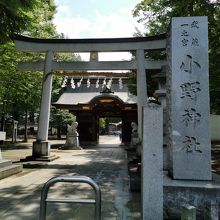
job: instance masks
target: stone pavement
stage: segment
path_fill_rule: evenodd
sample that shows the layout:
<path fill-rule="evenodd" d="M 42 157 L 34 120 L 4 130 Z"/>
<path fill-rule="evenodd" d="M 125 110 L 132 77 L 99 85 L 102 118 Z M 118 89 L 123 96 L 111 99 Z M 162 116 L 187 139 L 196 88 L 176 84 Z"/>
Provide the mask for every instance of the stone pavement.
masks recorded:
<path fill-rule="evenodd" d="M 55 176 L 64 175 L 72 175 L 89 176 L 100 186 L 102 195 L 102 220 L 136 220 L 140 219 L 140 193 L 130 193 L 125 150 L 119 147 L 108 145 L 102 145 L 97 148 L 81 150 L 59 150 L 52 147 L 52 153 L 60 157 L 60 158 L 49 163 L 43 163 L 37 164 L 29 162 L 24 169 L 22 173 L 0 180 L 0 219 L 9 220 L 35 220 L 39 218 L 40 196 L 42 185 L 49 179 Z M 72 219 L 81 220 L 89 220 L 93 219 L 94 205 L 58 204 L 48 204 L 47 217 L 48 220 L 68 220 Z M 50 190 L 49 197 L 58 198 L 93 198 L 93 192 L 88 185 L 82 184 L 58 183 Z M 22 145 L 19 147 L 9 150 L 3 149 L 3 157 L 16 161 L 23 155 L 31 155 L 31 149 L 30 144 L 26 146 Z M 113 139 L 108 141 L 114 143 Z"/>

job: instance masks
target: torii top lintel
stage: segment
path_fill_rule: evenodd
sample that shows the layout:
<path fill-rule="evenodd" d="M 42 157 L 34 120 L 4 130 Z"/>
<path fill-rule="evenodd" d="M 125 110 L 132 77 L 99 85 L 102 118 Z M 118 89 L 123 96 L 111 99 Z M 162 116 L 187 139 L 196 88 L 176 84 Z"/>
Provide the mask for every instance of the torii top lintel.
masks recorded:
<path fill-rule="evenodd" d="M 44 52 L 48 51 L 63 52 L 89 52 L 93 51 L 104 52 L 111 52 L 132 51 L 140 49 L 149 50 L 166 49 L 166 34 L 161 34 L 159 35 L 144 37 L 122 38 L 103 38 L 81 39 L 52 39 L 32 38 L 20 35 L 13 35 L 12 38 L 15 43 L 15 47 L 19 50 L 23 51 L 36 52 Z"/>

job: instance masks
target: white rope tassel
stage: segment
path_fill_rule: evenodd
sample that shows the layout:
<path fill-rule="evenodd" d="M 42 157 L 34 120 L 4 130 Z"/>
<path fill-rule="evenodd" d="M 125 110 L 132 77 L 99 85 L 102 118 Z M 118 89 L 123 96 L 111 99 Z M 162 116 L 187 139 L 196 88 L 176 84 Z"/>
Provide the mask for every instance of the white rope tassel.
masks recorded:
<path fill-rule="evenodd" d="M 90 84 L 90 79 L 88 77 L 87 82 L 87 88 L 89 88 L 91 83 Z"/>
<path fill-rule="evenodd" d="M 106 85 L 106 78 L 104 78 L 103 81 L 102 87 L 103 89 Z"/>
<path fill-rule="evenodd" d="M 71 78 L 71 86 L 74 90 L 76 88 L 75 83 L 73 78 Z"/>
<path fill-rule="evenodd" d="M 123 83 L 121 78 L 119 78 L 119 88 L 120 90 L 123 89 Z"/>
<path fill-rule="evenodd" d="M 99 88 L 99 77 L 96 82 L 96 88 Z"/>
<path fill-rule="evenodd" d="M 112 78 L 110 78 L 107 84 L 107 88 L 110 89 L 112 85 Z"/>
<path fill-rule="evenodd" d="M 83 80 L 83 76 L 78 83 L 77 81 L 77 87 L 79 88 L 80 87 Z"/>
<path fill-rule="evenodd" d="M 65 76 L 62 83 L 61 87 L 64 88 L 66 85 L 67 80 L 67 76 Z"/>

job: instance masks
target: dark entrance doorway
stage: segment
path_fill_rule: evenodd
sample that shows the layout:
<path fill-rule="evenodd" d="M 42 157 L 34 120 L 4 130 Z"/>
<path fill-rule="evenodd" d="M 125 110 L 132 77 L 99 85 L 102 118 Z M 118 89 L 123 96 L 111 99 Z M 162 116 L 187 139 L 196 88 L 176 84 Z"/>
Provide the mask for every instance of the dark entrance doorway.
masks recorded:
<path fill-rule="evenodd" d="M 102 95 L 96 97 L 89 103 L 91 111 L 81 111 L 76 113 L 78 123 L 79 123 L 78 129 L 79 135 L 79 140 L 81 145 L 94 145 L 99 144 L 99 136 L 102 131 L 105 134 L 110 134 L 114 135 L 115 134 L 119 136 L 119 131 L 121 134 L 121 143 L 127 144 L 130 143 L 131 135 L 131 121 L 137 121 L 137 116 L 136 105 L 134 105 L 134 110 L 130 105 L 128 109 L 123 101 L 117 97 L 113 95 L 102 94 Z M 109 129 L 109 123 L 114 123 L 114 119 L 116 124 L 120 122 L 120 129 L 116 129 L 114 132 Z M 108 119 L 104 122 L 108 124 L 103 131 L 100 128 L 100 119 Z"/>

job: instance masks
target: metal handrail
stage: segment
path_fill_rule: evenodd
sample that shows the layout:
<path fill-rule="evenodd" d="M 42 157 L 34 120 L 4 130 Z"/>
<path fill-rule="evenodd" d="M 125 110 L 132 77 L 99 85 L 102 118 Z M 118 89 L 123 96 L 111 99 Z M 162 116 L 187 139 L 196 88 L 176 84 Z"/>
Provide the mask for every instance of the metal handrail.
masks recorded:
<path fill-rule="evenodd" d="M 47 181 L 44 185 L 41 192 L 40 211 L 40 216 L 39 220 L 46 220 L 46 214 L 47 204 L 48 202 L 53 203 L 71 203 L 90 204 L 95 204 L 95 219 L 97 220 L 101 220 L 101 192 L 99 187 L 91 178 L 84 176 L 58 176 L 60 177 L 55 177 Z M 48 199 L 47 197 L 49 189 L 51 186 L 59 182 L 67 182 L 82 183 L 86 183 L 90 185 L 93 189 L 95 192 L 95 200 L 91 199 L 74 200 L 66 199 Z"/>

